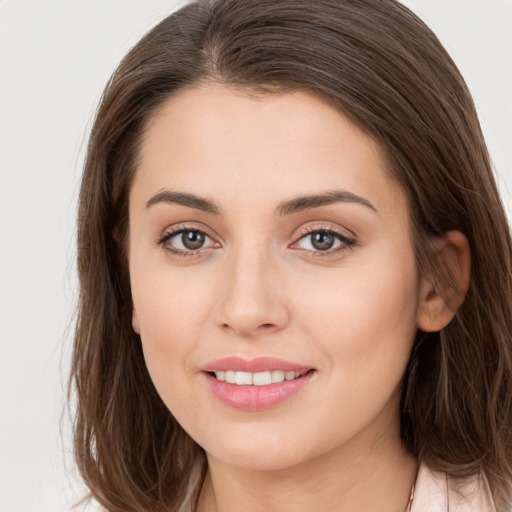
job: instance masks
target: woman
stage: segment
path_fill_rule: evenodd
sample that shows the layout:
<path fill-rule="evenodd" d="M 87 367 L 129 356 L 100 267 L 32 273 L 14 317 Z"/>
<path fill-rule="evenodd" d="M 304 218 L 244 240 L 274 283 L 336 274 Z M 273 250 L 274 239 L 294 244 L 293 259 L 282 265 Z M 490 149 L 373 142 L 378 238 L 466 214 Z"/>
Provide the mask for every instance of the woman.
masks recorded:
<path fill-rule="evenodd" d="M 259 0 L 220 0 L 192 3 L 160 23 L 131 50 L 107 85 L 91 135 L 80 195 L 78 246 L 80 297 L 72 377 L 78 401 L 75 430 L 76 461 L 92 495 L 108 510 L 162 510 L 199 511 L 264 510 L 506 511 L 511 505 L 511 239 L 471 97 L 456 67 L 433 34 L 411 12 L 393 0 Z"/>

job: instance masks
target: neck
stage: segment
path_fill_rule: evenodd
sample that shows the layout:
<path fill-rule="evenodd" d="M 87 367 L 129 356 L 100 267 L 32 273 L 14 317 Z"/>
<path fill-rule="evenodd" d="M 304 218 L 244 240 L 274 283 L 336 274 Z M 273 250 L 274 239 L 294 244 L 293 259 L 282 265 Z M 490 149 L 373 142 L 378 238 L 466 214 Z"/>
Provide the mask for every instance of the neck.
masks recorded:
<path fill-rule="evenodd" d="M 244 512 L 309 512 L 316 509 L 325 512 L 359 512 L 363 510 L 378 510 L 382 512 L 404 512 L 407 506 L 417 467 L 416 459 L 403 448 L 397 428 L 392 428 L 369 441 L 368 433 L 363 433 L 349 443 L 318 457 L 300 463 L 290 468 L 268 471 L 258 471 L 236 467 L 208 456 L 208 471 L 198 505 L 198 512 L 238 512 L 243 506 Z"/>

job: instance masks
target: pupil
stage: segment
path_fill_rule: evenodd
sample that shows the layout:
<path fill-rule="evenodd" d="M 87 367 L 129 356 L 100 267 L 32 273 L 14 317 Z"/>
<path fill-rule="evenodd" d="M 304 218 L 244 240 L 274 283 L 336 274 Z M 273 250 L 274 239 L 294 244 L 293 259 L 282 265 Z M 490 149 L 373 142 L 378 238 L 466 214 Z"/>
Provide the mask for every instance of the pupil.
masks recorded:
<path fill-rule="evenodd" d="M 203 233 L 196 231 L 187 231 L 182 234 L 182 240 L 183 244 L 186 248 L 191 250 L 198 249 L 202 247 L 204 243 L 204 237 Z"/>
<path fill-rule="evenodd" d="M 332 248 L 334 244 L 334 237 L 326 232 L 318 232 L 312 235 L 312 245 L 317 249 L 323 251 L 327 250 Z"/>

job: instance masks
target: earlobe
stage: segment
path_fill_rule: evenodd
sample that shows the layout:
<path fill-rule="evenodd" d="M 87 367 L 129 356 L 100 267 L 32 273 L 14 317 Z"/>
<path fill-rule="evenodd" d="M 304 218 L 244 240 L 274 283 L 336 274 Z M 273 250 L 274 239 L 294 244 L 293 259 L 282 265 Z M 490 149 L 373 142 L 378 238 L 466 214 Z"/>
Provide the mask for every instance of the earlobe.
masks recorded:
<path fill-rule="evenodd" d="M 465 235 L 458 231 L 449 231 L 434 242 L 435 269 L 431 278 L 423 278 L 420 287 L 420 299 L 417 325 L 419 329 L 425 332 L 436 332 L 447 326 L 464 301 L 469 286 L 471 263 L 471 255 L 469 243 Z"/>
<path fill-rule="evenodd" d="M 132 327 L 135 333 L 140 335 L 140 327 L 136 310 L 133 301 L 133 299 L 131 303 L 132 307 Z"/>

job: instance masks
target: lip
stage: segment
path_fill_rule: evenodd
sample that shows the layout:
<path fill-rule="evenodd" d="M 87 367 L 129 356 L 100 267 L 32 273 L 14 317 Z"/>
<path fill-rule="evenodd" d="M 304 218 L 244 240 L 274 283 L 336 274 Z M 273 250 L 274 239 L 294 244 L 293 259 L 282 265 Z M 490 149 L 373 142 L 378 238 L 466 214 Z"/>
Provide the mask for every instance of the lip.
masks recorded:
<path fill-rule="evenodd" d="M 216 360 L 204 366 L 201 370 L 205 372 L 226 371 L 231 370 L 255 373 L 265 371 L 281 370 L 286 372 L 291 371 L 299 373 L 304 373 L 314 368 L 311 367 L 276 358 L 268 357 L 259 357 L 251 360 L 247 360 L 239 357 L 234 356 Z"/>
<path fill-rule="evenodd" d="M 247 360 L 237 357 L 228 357 L 211 362 L 201 369 L 211 392 L 223 403 L 232 408 L 245 411 L 259 411 L 272 408 L 290 399 L 307 385 L 316 372 L 310 367 L 279 359 L 266 357 L 261 357 L 251 360 Z M 303 374 L 301 376 L 293 380 L 276 383 L 263 386 L 250 385 L 244 386 L 233 384 L 217 380 L 211 373 L 218 371 L 227 371 L 229 370 L 254 373 L 273 370 L 292 371 Z"/>

